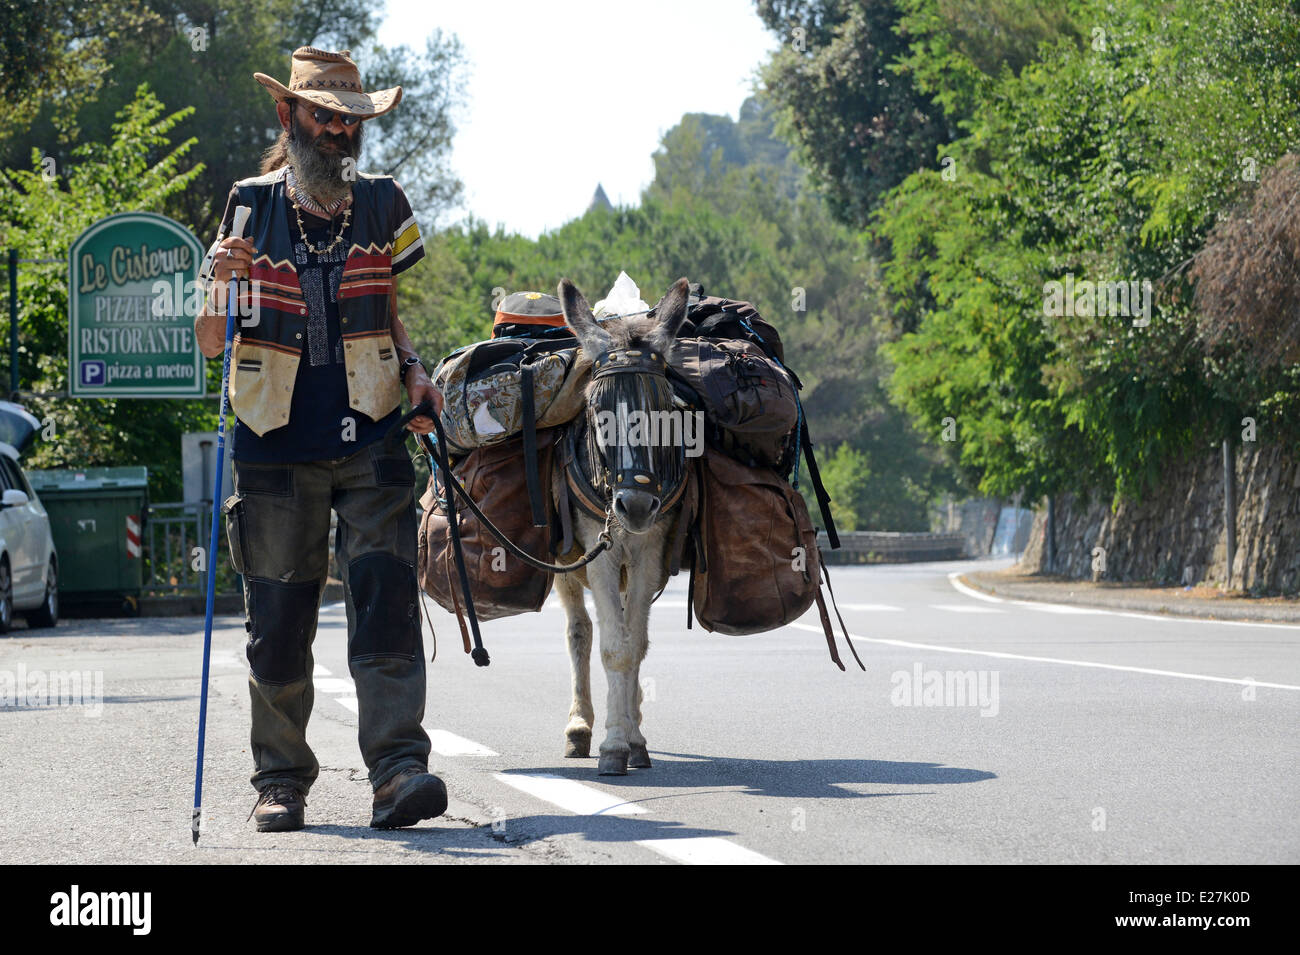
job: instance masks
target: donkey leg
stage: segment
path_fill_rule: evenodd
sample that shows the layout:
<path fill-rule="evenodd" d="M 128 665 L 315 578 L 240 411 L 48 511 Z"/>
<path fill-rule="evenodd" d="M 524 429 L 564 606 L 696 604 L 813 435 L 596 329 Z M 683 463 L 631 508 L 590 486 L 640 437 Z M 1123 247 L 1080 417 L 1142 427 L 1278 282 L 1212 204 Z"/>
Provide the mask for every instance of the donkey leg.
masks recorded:
<path fill-rule="evenodd" d="M 626 688 L 625 704 L 629 725 L 629 768 L 650 768 L 652 764 L 648 754 L 646 740 L 641 730 L 643 690 L 640 679 L 640 668 L 648 649 L 648 622 L 652 596 L 663 585 L 638 574 L 631 575 L 624 603 L 624 619 L 633 666 Z"/>
<path fill-rule="evenodd" d="M 584 603 L 582 585 L 574 575 L 559 575 L 556 584 L 567 617 L 566 637 L 570 658 L 572 683 L 571 706 L 565 733 L 565 757 L 584 758 L 590 756 L 590 751 L 594 711 L 591 698 L 590 659 L 593 632 L 591 620 Z"/>
<path fill-rule="evenodd" d="M 600 634 L 601 659 L 605 669 L 608 687 L 606 721 L 606 737 L 600 746 L 599 775 L 625 775 L 630 751 L 629 737 L 630 728 L 626 703 L 628 680 L 634 678 L 634 659 L 624 623 L 619 588 L 619 567 L 617 558 L 602 558 L 588 566 L 588 578 L 596 605 Z"/>

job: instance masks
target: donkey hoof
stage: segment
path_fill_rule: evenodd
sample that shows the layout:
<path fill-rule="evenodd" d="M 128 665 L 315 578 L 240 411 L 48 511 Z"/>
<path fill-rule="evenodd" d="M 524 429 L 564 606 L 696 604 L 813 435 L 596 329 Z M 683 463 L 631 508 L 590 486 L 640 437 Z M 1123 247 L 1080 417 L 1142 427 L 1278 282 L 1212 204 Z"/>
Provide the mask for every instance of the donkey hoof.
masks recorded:
<path fill-rule="evenodd" d="M 624 752 L 601 755 L 598 767 L 598 774 L 604 776 L 610 775 L 617 776 L 627 775 L 628 759 L 628 754 Z"/>
<path fill-rule="evenodd" d="M 644 769 L 653 767 L 645 745 L 631 744 L 629 756 L 627 765 L 631 768 Z"/>
<path fill-rule="evenodd" d="M 591 731 L 577 731 L 566 734 L 565 758 L 585 758 L 590 757 Z"/>

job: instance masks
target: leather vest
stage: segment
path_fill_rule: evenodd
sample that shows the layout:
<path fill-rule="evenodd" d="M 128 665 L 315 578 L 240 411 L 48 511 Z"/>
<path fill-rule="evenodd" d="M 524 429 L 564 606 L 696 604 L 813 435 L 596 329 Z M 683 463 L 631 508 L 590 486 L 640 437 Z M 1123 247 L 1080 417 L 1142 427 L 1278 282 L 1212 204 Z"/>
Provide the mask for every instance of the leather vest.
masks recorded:
<path fill-rule="evenodd" d="M 252 287 L 242 292 L 241 313 L 234 338 L 229 396 L 231 408 L 241 421 L 260 436 L 288 424 L 292 398 L 304 341 L 309 308 L 298 280 L 292 245 L 297 225 L 290 224 L 285 181 L 287 166 L 272 173 L 236 182 L 237 202 L 253 209 L 246 232 L 257 251 L 251 270 Z M 337 293 L 349 406 L 377 421 L 401 404 L 399 363 L 390 332 L 391 315 L 393 238 L 400 225 L 395 182 L 391 177 L 360 174 L 353 186 L 351 241 Z"/>

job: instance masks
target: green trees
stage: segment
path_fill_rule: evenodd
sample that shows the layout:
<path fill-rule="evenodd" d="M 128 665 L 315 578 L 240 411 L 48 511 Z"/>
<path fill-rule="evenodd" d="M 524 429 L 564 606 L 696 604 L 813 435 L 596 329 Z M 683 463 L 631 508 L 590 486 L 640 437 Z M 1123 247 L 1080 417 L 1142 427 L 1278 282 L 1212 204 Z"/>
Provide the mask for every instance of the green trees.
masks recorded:
<path fill-rule="evenodd" d="M 454 128 L 452 116 L 463 96 L 460 47 L 455 38 L 436 33 L 419 49 L 381 47 L 374 39 L 383 0 L 319 0 L 308 5 L 288 0 L 61 0 L 48 4 L 18 4 L 44 8 L 28 16 L 36 29 L 26 43 L 6 38 L 3 76 L 18 76 L 25 62 L 52 64 L 52 69 L 34 74 L 20 125 L 13 111 L 0 124 L 0 167 L 25 164 L 32 148 L 55 158 L 61 167 L 70 163 L 77 143 L 109 140 L 113 118 L 146 82 L 170 109 L 193 108 L 176 130 L 179 136 L 197 139 L 191 156 L 205 167 L 191 189 L 169 197 L 162 211 L 192 226 L 202 241 L 215 232 L 231 183 L 257 173 L 261 154 L 280 134 L 273 101 L 251 75 L 258 70 L 288 82 L 290 52 L 301 45 L 353 50 L 368 89 L 403 85 L 404 101 L 393 111 L 367 124 L 362 169 L 396 175 L 427 226 L 455 204 L 461 186 L 446 164 Z"/>
<path fill-rule="evenodd" d="M 494 295 L 521 289 L 553 290 L 560 276 L 570 277 L 594 300 L 604 294 L 621 269 L 630 273 L 651 303 L 680 275 L 701 283 L 707 293 L 750 300 L 781 332 L 788 362 L 804 380 L 803 403 L 820 457 L 846 461 L 837 512 L 855 526 L 897 530 L 927 530 L 927 505 L 934 492 L 951 486 L 935 453 L 913 432 L 902 413 L 890 404 L 883 388 L 889 370 L 877 349 L 888 333 L 875 266 L 856 234 L 834 220 L 826 203 L 809 186 L 789 147 L 774 138 L 772 110 L 753 98 L 742 105 L 738 119 L 690 113 L 665 134 L 655 158 L 656 175 L 636 208 L 594 209 L 534 241 L 472 223 L 446 231 L 430 248 L 430 259 L 403 281 L 401 311 L 415 341 L 432 356 L 489 334 Z"/>
<path fill-rule="evenodd" d="M 916 95 L 929 98 L 962 133 L 929 154 L 892 190 L 872 196 L 857 173 L 840 175 L 832 188 L 854 193 L 859 209 L 871 207 L 870 234 L 881 250 L 889 320 L 897 339 L 882 350 L 895 367 L 889 391 L 929 438 L 945 448 L 969 485 L 992 494 L 1040 493 L 1092 485 L 1131 495 L 1156 481 L 1170 458 L 1225 437 L 1230 422 L 1288 405 L 1278 397 L 1295 380 L 1283 371 L 1258 387 L 1232 355 L 1205 349 L 1198 336 L 1187 269 L 1217 219 L 1251 194 L 1254 179 L 1298 143 L 1295 119 L 1300 102 L 1300 18 L 1293 6 L 1266 0 L 1204 0 L 972 4 L 956 0 L 897 0 L 897 34 L 907 42 L 890 65 L 842 59 L 837 81 L 850 88 L 890 71 L 909 78 Z M 1150 290 L 1150 313 L 1123 315 L 1110 299 L 1084 295 L 1079 307 L 1057 312 L 1048 301 L 1048 283 L 1068 279 L 1091 293 L 1102 283 L 1134 283 Z M 847 153 L 858 147 L 850 132 L 813 112 L 800 133 L 805 150 Z M 827 2 L 795 4 L 806 18 L 848 22 L 850 7 L 878 17 L 888 5 Z M 951 424 L 956 440 L 941 440 Z"/>
<path fill-rule="evenodd" d="M 955 132 L 937 104 L 917 89 L 911 77 L 890 68 L 908 48 L 897 30 L 902 11 L 896 3 L 835 0 L 757 0 L 758 14 L 784 44 L 762 71 L 766 90 L 780 108 L 780 130 L 800 144 L 801 156 L 841 221 L 862 225 L 879 196 L 915 169 L 919 157 L 931 156 L 938 144 L 950 140 Z"/>
<path fill-rule="evenodd" d="M 37 394 L 26 402 L 36 416 L 53 421 L 53 438 L 37 441 L 24 463 L 31 468 L 143 463 L 150 467 L 151 495 L 160 500 L 180 497 L 180 434 L 215 426 L 215 409 L 201 401 L 108 399 L 74 400 L 55 396 L 67 388 L 67 253 L 72 242 L 85 228 L 101 218 L 128 209 L 156 209 L 192 184 L 203 170 L 188 163 L 194 140 L 172 145 L 171 136 L 188 111 L 169 113 L 151 91 L 142 86 L 114 121 L 109 140 L 78 145 L 64 174 L 51 181 L 42 176 L 40 152 L 33 151 L 30 170 L 5 170 L 13 188 L 0 190 L 0 222 L 5 223 L 2 246 L 18 249 L 22 258 L 56 259 L 53 264 L 25 265 L 19 271 L 20 327 L 20 378 L 25 388 Z M 219 391 L 220 368 L 210 368 L 209 391 Z"/>

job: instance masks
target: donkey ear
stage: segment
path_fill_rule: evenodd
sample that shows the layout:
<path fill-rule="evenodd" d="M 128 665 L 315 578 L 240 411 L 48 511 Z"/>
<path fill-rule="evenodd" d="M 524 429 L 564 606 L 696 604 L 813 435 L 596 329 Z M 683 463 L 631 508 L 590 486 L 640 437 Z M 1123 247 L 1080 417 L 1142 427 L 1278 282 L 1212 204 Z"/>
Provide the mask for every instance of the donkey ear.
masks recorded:
<path fill-rule="evenodd" d="M 593 358 L 599 353 L 608 349 L 612 340 L 608 333 L 597 324 L 586 298 L 569 279 L 563 277 L 557 286 L 557 290 L 566 324 L 574 333 L 586 352 L 590 353 Z"/>
<path fill-rule="evenodd" d="M 657 323 L 653 334 L 662 352 L 669 351 L 686 316 L 689 293 L 689 284 L 687 278 L 683 277 L 677 280 L 664 296 L 656 308 Z"/>

